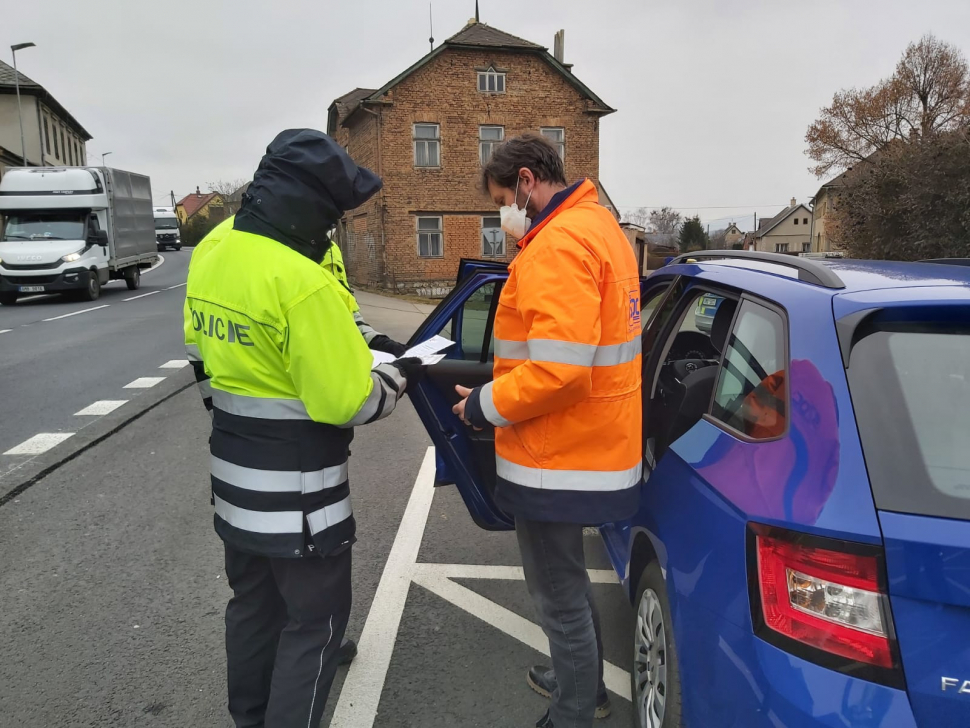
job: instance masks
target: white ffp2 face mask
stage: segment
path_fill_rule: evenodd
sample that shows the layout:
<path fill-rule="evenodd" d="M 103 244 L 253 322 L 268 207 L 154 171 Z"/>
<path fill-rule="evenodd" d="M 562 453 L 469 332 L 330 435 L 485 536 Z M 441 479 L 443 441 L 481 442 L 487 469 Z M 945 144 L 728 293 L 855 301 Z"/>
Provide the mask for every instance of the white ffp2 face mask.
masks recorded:
<path fill-rule="evenodd" d="M 518 181 L 517 179 L 514 200 L 512 206 L 502 206 L 500 209 L 501 228 L 509 234 L 518 239 L 523 238 L 531 225 L 531 221 L 526 214 L 526 208 L 531 197 L 531 191 L 522 209 L 518 209 L 517 200 Z"/>

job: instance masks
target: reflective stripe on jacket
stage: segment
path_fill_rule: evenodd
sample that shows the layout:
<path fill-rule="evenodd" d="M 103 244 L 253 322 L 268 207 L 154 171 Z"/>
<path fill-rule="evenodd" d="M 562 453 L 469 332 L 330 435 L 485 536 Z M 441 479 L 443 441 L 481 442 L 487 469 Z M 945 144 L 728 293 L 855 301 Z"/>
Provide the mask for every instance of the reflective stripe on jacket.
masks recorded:
<path fill-rule="evenodd" d="M 309 543 L 324 554 L 353 541 L 355 529 L 346 470 L 353 426 L 369 423 L 390 414 L 404 390 L 405 380 L 396 368 L 386 364 L 371 371 L 372 357 L 356 326 L 341 287 L 323 268 L 294 250 L 260 235 L 228 229 L 221 238 L 195 251 L 188 276 L 185 327 L 188 356 L 208 379 L 214 415 L 210 444 L 212 485 L 216 530 L 225 541 L 239 550 L 272 557 L 301 557 Z"/>
<path fill-rule="evenodd" d="M 641 423 L 640 280 L 633 251 L 611 214 L 597 202 L 596 187 L 587 179 L 524 237 L 501 295 L 494 323 L 495 339 L 494 381 L 481 389 L 479 403 L 487 419 L 495 426 L 499 505 L 515 515 L 536 520 L 596 524 L 628 518 L 637 507 L 641 477 Z"/>

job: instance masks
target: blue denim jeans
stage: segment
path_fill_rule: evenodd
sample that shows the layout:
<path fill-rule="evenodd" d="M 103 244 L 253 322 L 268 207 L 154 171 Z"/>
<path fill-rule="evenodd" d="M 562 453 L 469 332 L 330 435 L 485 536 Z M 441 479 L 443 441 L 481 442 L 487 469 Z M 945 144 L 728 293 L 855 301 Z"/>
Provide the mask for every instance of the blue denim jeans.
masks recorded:
<path fill-rule="evenodd" d="M 575 524 L 532 521 L 516 518 L 516 530 L 527 586 L 535 607 L 540 625 L 549 640 L 552 666 L 557 678 L 557 690 L 553 693 L 550 715 L 554 728 L 591 728 L 598 694 L 604 694 L 602 650 L 599 619 L 586 569 L 583 542 L 583 526 Z"/>

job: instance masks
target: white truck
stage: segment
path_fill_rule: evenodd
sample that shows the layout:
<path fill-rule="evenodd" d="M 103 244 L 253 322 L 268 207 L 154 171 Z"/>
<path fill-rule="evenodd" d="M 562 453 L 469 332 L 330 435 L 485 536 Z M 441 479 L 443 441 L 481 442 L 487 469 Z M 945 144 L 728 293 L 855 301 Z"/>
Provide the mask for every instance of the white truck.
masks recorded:
<path fill-rule="evenodd" d="M 178 219 L 177 215 L 173 207 L 154 207 L 155 232 L 158 252 L 169 246 L 176 251 L 181 250 L 182 245 Z"/>
<path fill-rule="evenodd" d="M 105 167 L 10 168 L 0 181 L 0 215 L 4 221 L 0 233 L 0 305 L 14 305 L 20 296 L 56 292 L 72 293 L 89 302 L 99 298 L 102 285 L 113 279 L 124 279 L 131 290 L 139 289 L 142 269 L 149 268 L 158 260 L 150 180 L 145 176 Z"/>

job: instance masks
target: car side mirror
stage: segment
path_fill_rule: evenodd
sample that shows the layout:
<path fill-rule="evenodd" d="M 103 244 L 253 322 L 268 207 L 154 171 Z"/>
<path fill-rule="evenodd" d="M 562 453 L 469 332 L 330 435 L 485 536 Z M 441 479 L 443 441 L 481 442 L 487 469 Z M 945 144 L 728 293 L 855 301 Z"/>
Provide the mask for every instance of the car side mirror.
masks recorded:
<path fill-rule="evenodd" d="M 104 247 L 108 247 L 108 236 L 106 231 L 98 229 L 95 233 L 95 244 Z"/>

